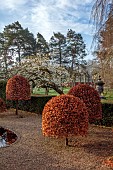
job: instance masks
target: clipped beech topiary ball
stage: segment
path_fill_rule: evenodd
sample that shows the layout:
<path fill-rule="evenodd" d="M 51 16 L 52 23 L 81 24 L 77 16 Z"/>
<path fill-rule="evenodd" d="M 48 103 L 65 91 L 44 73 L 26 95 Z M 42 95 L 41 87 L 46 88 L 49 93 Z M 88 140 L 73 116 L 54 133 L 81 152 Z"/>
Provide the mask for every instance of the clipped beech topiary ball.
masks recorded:
<path fill-rule="evenodd" d="M 98 94 L 97 90 L 96 90 L 92 87 L 86 84 L 79 84 L 71 88 L 69 92 L 68 93 L 68 94 L 73 95 L 80 98 L 81 99 L 82 99 L 84 103 L 85 103 L 88 110 L 89 116 L 89 122 L 91 123 L 95 121 L 95 120 L 99 120 L 102 119 L 102 107 L 99 94 Z"/>
<path fill-rule="evenodd" d="M 5 111 L 6 111 L 6 105 L 3 99 L 1 97 L 0 99 L 0 113 L 1 113 Z"/>
<path fill-rule="evenodd" d="M 42 129 L 43 135 L 47 136 L 60 137 L 67 137 L 71 135 L 81 135 L 83 136 L 87 134 L 88 126 L 88 114 L 87 109 L 84 103 L 78 98 L 71 95 L 62 95 L 54 97 L 47 102 L 43 110 L 42 117 Z"/>
<path fill-rule="evenodd" d="M 6 87 L 6 96 L 7 100 L 29 100 L 30 98 L 30 86 L 28 81 L 27 80 L 27 79 L 20 75 L 16 75 L 14 76 L 8 80 Z"/>

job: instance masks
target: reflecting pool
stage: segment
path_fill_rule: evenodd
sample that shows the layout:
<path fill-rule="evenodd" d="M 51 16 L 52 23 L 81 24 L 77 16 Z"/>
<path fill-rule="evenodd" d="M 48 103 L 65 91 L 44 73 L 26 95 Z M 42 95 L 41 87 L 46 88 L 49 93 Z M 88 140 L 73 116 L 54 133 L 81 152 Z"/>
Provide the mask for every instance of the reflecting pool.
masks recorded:
<path fill-rule="evenodd" d="M 17 135 L 12 131 L 8 129 L 6 129 L 2 127 L 0 127 L 0 147 L 4 147 L 8 146 L 13 143 L 17 140 Z"/>

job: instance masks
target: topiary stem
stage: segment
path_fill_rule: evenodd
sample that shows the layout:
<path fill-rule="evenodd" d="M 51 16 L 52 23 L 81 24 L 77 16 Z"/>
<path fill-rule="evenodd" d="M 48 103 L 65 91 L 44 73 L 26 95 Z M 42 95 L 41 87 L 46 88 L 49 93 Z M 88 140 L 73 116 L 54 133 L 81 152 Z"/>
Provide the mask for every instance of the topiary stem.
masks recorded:
<path fill-rule="evenodd" d="M 65 138 L 65 145 L 68 146 L 68 138 Z"/>
<path fill-rule="evenodd" d="M 18 115 L 18 100 L 16 100 L 16 115 Z"/>

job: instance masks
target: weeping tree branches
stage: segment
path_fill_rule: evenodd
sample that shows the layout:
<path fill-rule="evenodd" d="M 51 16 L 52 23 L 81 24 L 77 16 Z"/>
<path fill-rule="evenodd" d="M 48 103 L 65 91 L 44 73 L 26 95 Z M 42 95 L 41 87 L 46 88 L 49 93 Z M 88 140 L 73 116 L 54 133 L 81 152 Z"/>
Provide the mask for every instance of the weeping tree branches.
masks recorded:
<path fill-rule="evenodd" d="M 96 50 L 101 51 L 103 51 L 101 52 L 106 51 L 106 52 L 108 56 L 111 52 L 112 54 L 113 48 L 113 39 L 112 41 L 113 37 L 113 0 L 96 0 L 96 1 L 93 6 L 92 8 L 92 12 L 91 15 L 93 19 L 96 29 L 94 37 L 94 41 L 98 42 L 95 44 L 97 44 L 96 48 L 97 48 Z"/>
<path fill-rule="evenodd" d="M 93 6 L 92 8 L 91 15 L 91 22 L 92 20 L 95 27 L 95 32 L 93 40 L 93 43 L 96 42 L 96 45 L 98 42 L 99 40 L 100 42 L 101 31 L 105 30 L 106 28 L 106 26 L 109 21 L 110 24 L 112 17 L 113 19 L 113 0 L 96 0 L 96 1 Z M 110 27 L 112 27 L 112 23 L 111 22 Z M 96 47 L 97 49 L 98 45 Z"/>
<path fill-rule="evenodd" d="M 93 6 L 92 9 L 91 15 L 94 21 L 95 27 L 96 25 L 96 30 L 98 30 L 98 31 L 102 29 L 108 19 L 112 16 L 113 16 L 113 0 L 96 0 L 96 1 Z"/>
<path fill-rule="evenodd" d="M 95 29 L 94 42 L 95 40 L 97 45 L 96 47 L 98 51 L 103 51 L 103 50 L 107 52 L 109 54 L 111 53 L 112 49 L 111 49 L 113 45 L 113 40 L 112 42 L 113 36 L 113 0 L 96 0 L 96 1 L 93 6 L 92 9 L 91 16 L 94 22 L 96 30 Z"/>
<path fill-rule="evenodd" d="M 95 42 L 96 55 L 100 64 L 100 71 L 99 71 L 105 82 L 107 86 L 113 86 L 113 81 L 112 77 L 113 69 L 112 65 L 113 65 L 113 29 L 113 0 L 96 0 L 92 8 L 91 18 L 92 16 L 94 23 L 96 31 L 95 29 L 94 41 L 92 42 Z"/>

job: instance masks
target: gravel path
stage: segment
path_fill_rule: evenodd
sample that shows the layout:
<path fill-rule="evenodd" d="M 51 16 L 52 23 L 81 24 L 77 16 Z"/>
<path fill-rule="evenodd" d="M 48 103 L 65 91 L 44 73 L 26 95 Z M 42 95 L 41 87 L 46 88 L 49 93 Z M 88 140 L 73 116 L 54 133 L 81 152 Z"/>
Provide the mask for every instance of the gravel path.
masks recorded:
<path fill-rule="evenodd" d="M 15 132 L 18 136 L 18 140 L 14 143 L 9 146 L 4 148 L 0 148 L 0 170 L 113 170 L 103 162 L 109 157 L 113 155 L 113 132 L 111 128 L 98 127 L 91 125 L 89 127 L 89 133 L 87 137 L 76 137 L 69 140 L 69 146 L 65 146 L 65 139 L 58 139 L 48 138 L 43 136 L 41 130 L 41 115 L 36 115 L 36 114 L 19 111 L 19 117 L 14 114 L 15 110 L 11 109 L 4 113 L 0 114 L 0 126 L 7 128 Z"/>

